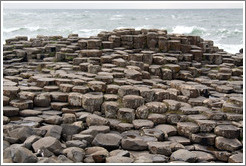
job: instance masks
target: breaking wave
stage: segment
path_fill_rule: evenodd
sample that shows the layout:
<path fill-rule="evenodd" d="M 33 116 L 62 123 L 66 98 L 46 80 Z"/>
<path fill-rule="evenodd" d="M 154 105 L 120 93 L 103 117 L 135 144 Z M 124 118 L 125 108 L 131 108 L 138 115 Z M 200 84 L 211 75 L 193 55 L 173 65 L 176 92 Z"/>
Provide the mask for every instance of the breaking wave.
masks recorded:
<path fill-rule="evenodd" d="M 172 28 L 172 32 L 170 33 L 184 34 L 197 35 L 201 35 L 205 33 L 206 31 L 206 29 L 201 27 L 193 26 L 176 26 Z"/>
<path fill-rule="evenodd" d="M 27 31 L 32 32 L 45 30 L 48 28 L 41 28 L 38 26 L 30 26 L 28 27 L 20 27 L 16 28 L 18 27 L 10 28 L 3 28 L 3 32 L 8 33 L 12 32 Z"/>

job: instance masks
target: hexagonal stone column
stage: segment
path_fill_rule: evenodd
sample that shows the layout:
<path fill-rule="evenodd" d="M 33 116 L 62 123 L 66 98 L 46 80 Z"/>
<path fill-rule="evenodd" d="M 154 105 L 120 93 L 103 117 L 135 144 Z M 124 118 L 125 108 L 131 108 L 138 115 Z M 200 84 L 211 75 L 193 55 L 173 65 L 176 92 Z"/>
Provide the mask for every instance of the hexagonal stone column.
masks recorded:
<path fill-rule="evenodd" d="M 123 103 L 124 107 L 131 108 L 135 109 L 144 104 L 144 98 L 140 96 L 132 95 L 127 95 L 123 97 Z"/>
<path fill-rule="evenodd" d="M 87 93 L 82 96 L 82 106 L 85 110 L 89 112 L 100 111 L 101 109 L 101 105 L 103 102 L 103 93 L 99 92 L 89 92 L 91 93 Z"/>

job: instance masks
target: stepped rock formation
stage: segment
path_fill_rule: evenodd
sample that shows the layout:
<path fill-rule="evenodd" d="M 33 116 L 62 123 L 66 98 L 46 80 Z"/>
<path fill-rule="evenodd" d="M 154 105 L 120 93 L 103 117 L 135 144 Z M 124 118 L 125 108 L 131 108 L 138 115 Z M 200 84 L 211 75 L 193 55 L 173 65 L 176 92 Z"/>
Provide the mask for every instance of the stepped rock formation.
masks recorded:
<path fill-rule="evenodd" d="M 243 162 L 243 53 L 230 54 L 213 45 L 213 41 L 204 40 L 198 36 L 190 36 L 174 34 L 167 34 L 167 30 L 149 29 L 136 30 L 132 29 L 119 29 L 111 32 L 102 32 L 95 36 L 88 38 L 81 38 L 76 34 L 72 34 L 65 38 L 61 36 L 38 36 L 29 40 L 24 36 L 20 36 L 7 40 L 3 48 L 3 131 L 3 151 L 4 162 L 59 162 L 63 163 L 82 162 L 88 163 L 107 162 L 138 163 L 151 162 L 155 163 L 166 162 Z"/>

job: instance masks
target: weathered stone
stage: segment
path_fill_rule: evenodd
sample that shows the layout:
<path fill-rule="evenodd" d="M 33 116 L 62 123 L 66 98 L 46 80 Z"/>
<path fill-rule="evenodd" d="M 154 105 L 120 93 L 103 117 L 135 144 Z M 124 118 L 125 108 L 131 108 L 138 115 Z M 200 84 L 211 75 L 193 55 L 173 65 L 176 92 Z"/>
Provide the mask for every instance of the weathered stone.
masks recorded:
<path fill-rule="evenodd" d="M 117 117 L 117 113 L 119 108 L 119 104 L 116 102 L 108 101 L 110 102 L 104 102 L 102 105 L 102 111 L 104 112 L 105 116 L 105 117 L 110 118 L 115 118 Z"/>
<path fill-rule="evenodd" d="M 150 102 L 154 100 L 154 91 L 151 89 L 144 87 L 140 87 L 138 88 L 140 92 L 140 96 L 142 96 L 144 98 L 145 102 Z"/>
<path fill-rule="evenodd" d="M 154 113 L 161 113 L 159 114 L 164 113 L 167 111 L 167 107 L 166 104 L 159 102 L 148 102 L 150 103 L 146 103 L 146 107 L 148 108 L 149 112 Z"/>
<path fill-rule="evenodd" d="M 143 53 L 143 62 L 147 64 L 152 64 L 153 60 L 153 53 L 155 52 L 151 51 L 143 51 L 140 53 Z"/>
<path fill-rule="evenodd" d="M 238 138 L 240 134 L 240 129 L 232 125 L 219 125 L 215 127 L 214 132 L 216 135 L 223 136 L 223 137 L 232 139 L 234 138 Z"/>
<path fill-rule="evenodd" d="M 124 71 L 126 78 L 135 80 L 140 81 L 142 80 L 142 73 L 136 70 L 132 69 L 128 69 L 124 70 Z"/>
<path fill-rule="evenodd" d="M 183 114 L 188 115 L 195 114 L 199 114 L 199 111 L 197 109 L 186 107 L 181 107 L 180 110 L 181 110 Z"/>
<path fill-rule="evenodd" d="M 89 81 L 88 84 L 88 86 L 92 91 L 97 92 L 105 92 L 106 90 L 106 83 L 105 83 L 101 81 Z"/>
<path fill-rule="evenodd" d="M 85 93 L 89 92 L 89 87 L 85 86 L 74 86 L 72 89 L 73 92 L 76 92 L 84 94 Z"/>
<path fill-rule="evenodd" d="M 197 161 L 197 159 L 196 154 L 187 150 L 181 149 L 179 150 L 178 150 L 172 153 L 171 157 L 170 158 L 171 161 L 181 161 L 193 163 Z"/>
<path fill-rule="evenodd" d="M 128 95 L 139 95 L 139 89 L 138 91 L 137 87 L 134 87 L 129 85 L 126 85 L 119 87 L 118 93 L 120 97 L 122 97 Z"/>
<path fill-rule="evenodd" d="M 135 110 L 135 114 L 136 118 L 141 119 L 146 119 L 148 117 L 149 113 L 149 109 L 144 105 L 143 105 L 139 107 Z"/>
<path fill-rule="evenodd" d="M 44 126 L 40 128 L 46 130 L 46 134 L 45 135 L 46 137 L 49 136 L 57 138 L 59 140 L 61 136 L 62 128 L 61 126 L 55 125 L 46 125 L 48 126 Z"/>
<path fill-rule="evenodd" d="M 69 159 L 64 155 L 59 155 L 57 158 L 57 162 L 60 163 L 73 163 L 73 161 Z"/>
<path fill-rule="evenodd" d="M 93 92 L 85 94 L 82 97 L 82 106 L 85 110 L 89 112 L 100 111 L 101 107 L 101 105 L 103 102 L 103 94 L 100 92 Z"/>
<path fill-rule="evenodd" d="M 134 160 L 133 159 L 129 157 L 117 156 L 110 156 L 112 157 L 107 157 L 106 159 L 106 163 L 132 163 Z"/>
<path fill-rule="evenodd" d="M 230 139 L 222 137 L 218 136 L 220 137 L 216 137 L 215 142 L 216 149 L 217 148 L 221 150 L 225 150 L 230 151 L 232 152 L 241 148 L 242 146 L 241 142 L 237 139 Z"/>
<path fill-rule="evenodd" d="M 214 151 L 213 153 L 216 158 L 221 161 L 227 162 L 229 157 L 231 156 L 231 153 L 230 153 L 226 151 Z"/>
<path fill-rule="evenodd" d="M 163 100 L 168 99 L 169 99 L 169 94 L 166 90 L 162 89 L 152 89 L 154 92 L 154 101 L 162 102 Z"/>
<path fill-rule="evenodd" d="M 155 128 L 162 131 L 165 135 L 169 136 L 173 136 L 177 134 L 177 130 L 174 126 L 165 124 L 159 124 L 161 125 L 157 125 Z"/>
<path fill-rule="evenodd" d="M 132 139 L 134 138 L 125 138 L 127 139 L 122 139 L 121 144 L 123 149 L 130 150 L 146 150 L 148 147 L 147 143 L 142 140 L 143 139 L 136 138 Z"/>
<path fill-rule="evenodd" d="M 97 134 L 93 141 L 92 140 L 92 145 L 97 146 L 101 146 L 105 148 L 110 150 L 115 149 L 117 149 L 119 147 L 121 139 L 121 136 L 116 134 L 110 133 L 106 133 L 108 134 Z"/>
<path fill-rule="evenodd" d="M 152 113 L 150 114 L 149 115 L 147 119 L 153 121 L 155 125 L 159 124 L 163 124 L 166 123 L 167 117 L 165 115 L 161 114 Z"/>
<path fill-rule="evenodd" d="M 181 122 L 177 123 L 177 129 L 179 134 L 182 135 L 189 137 L 190 135 L 195 133 L 199 132 L 199 126 L 194 123 L 190 122 Z"/>
<path fill-rule="evenodd" d="M 8 132 L 9 136 L 12 137 L 16 138 L 22 142 L 23 142 L 30 136 L 34 134 L 34 130 L 30 127 L 29 126 L 26 126 L 18 128 L 12 130 Z"/>
<path fill-rule="evenodd" d="M 202 61 L 203 53 L 201 50 L 192 50 L 189 52 L 193 54 L 193 59 L 198 62 L 201 62 Z"/>
<path fill-rule="evenodd" d="M 68 100 L 68 94 L 67 93 L 59 92 L 50 92 L 51 98 L 52 101 L 57 102 L 67 102 Z"/>
<path fill-rule="evenodd" d="M 88 126 L 99 125 L 108 125 L 109 123 L 110 122 L 106 119 L 95 114 L 91 114 L 87 116 L 86 121 L 86 122 Z"/>
<path fill-rule="evenodd" d="M 196 120 L 196 122 L 198 125 L 200 129 L 200 132 L 210 132 L 215 128 L 216 124 L 216 122 L 212 120 Z"/>
<path fill-rule="evenodd" d="M 154 124 L 152 121 L 148 120 L 145 120 L 140 119 L 136 120 L 133 120 L 132 122 L 135 128 L 137 129 L 144 128 L 142 127 L 147 128 L 151 128 L 155 125 Z"/>
<path fill-rule="evenodd" d="M 85 149 L 85 154 L 88 155 L 92 156 L 92 157 L 94 161 L 94 162 L 99 163 L 105 162 L 106 159 L 109 155 L 108 151 L 104 148 L 103 147 L 93 146 L 95 147 L 90 147 Z"/>
<path fill-rule="evenodd" d="M 128 122 L 132 122 L 135 118 L 135 116 L 134 109 L 126 108 L 121 108 L 118 110 L 117 117 L 118 119 Z"/>
<path fill-rule="evenodd" d="M 116 101 L 120 98 L 119 97 L 118 95 L 110 94 L 104 94 L 104 101 Z"/>
<path fill-rule="evenodd" d="M 113 64 L 119 67 L 125 67 L 126 65 L 126 61 L 125 60 L 121 58 L 116 58 L 118 59 L 114 59 L 112 60 Z"/>
<path fill-rule="evenodd" d="M 135 109 L 144 104 L 144 100 L 143 97 L 134 95 L 127 95 L 123 97 L 123 103 L 124 107 L 129 108 Z"/>
<path fill-rule="evenodd" d="M 224 93 L 228 94 L 233 92 L 234 91 L 233 88 L 225 85 L 220 85 L 222 86 L 217 86 L 216 89 L 217 92 Z"/>
<path fill-rule="evenodd" d="M 15 150 L 14 151 L 12 154 L 12 158 L 13 162 L 18 163 L 36 163 L 38 160 L 37 156 L 34 154 L 29 150 L 23 147 L 20 147 Z"/>
<path fill-rule="evenodd" d="M 184 138 L 186 137 L 176 136 L 172 136 L 168 138 L 169 141 L 174 142 L 181 143 L 179 144 L 185 145 L 189 145 L 190 143 L 190 139 Z"/>
<path fill-rule="evenodd" d="M 76 140 L 85 141 L 89 143 L 91 143 L 93 141 L 94 137 L 92 135 L 84 134 L 74 134 L 72 137 L 73 140 Z"/>
<path fill-rule="evenodd" d="M 3 123 L 4 125 L 10 122 L 10 120 L 7 116 L 3 116 Z"/>
<path fill-rule="evenodd" d="M 60 84 L 59 86 L 61 91 L 64 92 L 71 92 L 71 91 L 74 86 L 75 85 L 69 84 Z"/>
<path fill-rule="evenodd" d="M 19 108 L 14 107 L 10 106 L 4 106 L 3 109 L 3 115 L 8 117 L 15 116 L 19 114 Z"/>
<path fill-rule="evenodd" d="M 198 162 L 209 161 L 214 161 L 215 159 L 215 157 L 211 154 L 206 152 L 200 151 L 190 151 L 196 155 Z"/>
<path fill-rule="evenodd" d="M 41 112 L 43 111 L 36 110 L 26 109 L 19 112 L 20 115 L 25 117 L 28 116 L 37 116 L 43 113 Z"/>
<path fill-rule="evenodd" d="M 84 150 L 80 148 L 76 147 L 70 147 L 65 149 L 64 148 L 63 152 L 69 159 L 75 162 L 82 162 L 84 158 L 85 154 Z"/>
<path fill-rule="evenodd" d="M 57 115 L 53 115 L 55 116 L 50 116 L 45 118 L 44 121 L 49 124 L 51 124 L 58 125 L 62 123 L 62 117 L 61 117 Z"/>
<path fill-rule="evenodd" d="M 176 111 L 180 109 L 181 105 L 181 103 L 175 100 L 164 100 L 162 101 L 166 104 L 168 111 Z"/>
<path fill-rule="evenodd" d="M 165 63 L 164 68 L 170 69 L 172 72 L 173 73 L 178 73 L 180 70 L 180 66 L 176 64 L 166 64 Z"/>
<path fill-rule="evenodd" d="M 231 163 L 243 163 L 243 153 L 238 153 L 236 154 L 235 154 L 229 157 L 228 162 Z"/>
<path fill-rule="evenodd" d="M 80 126 L 78 126 L 74 124 L 61 124 L 62 129 L 62 133 L 61 134 L 62 138 L 66 141 L 71 140 L 73 135 L 76 134 L 78 134 L 83 128 Z"/>
<path fill-rule="evenodd" d="M 53 137 L 47 136 L 49 137 L 45 137 L 40 139 L 34 143 L 33 142 L 32 146 L 35 152 L 36 152 L 42 147 L 46 148 L 52 152 L 55 153 L 59 153 L 59 152 L 62 148 L 61 144 L 59 140 Z"/>
<path fill-rule="evenodd" d="M 69 93 L 68 97 L 68 101 L 71 106 L 81 106 L 82 104 L 82 94 L 75 92 L 71 92 L 73 93 Z"/>
<path fill-rule="evenodd" d="M 130 157 L 130 155 L 129 151 L 125 150 L 115 149 L 117 150 L 112 150 L 109 154 L 111 155 L 109 156 L 113 156 L 126 157 Z"/>
<path fill-rule="evenodd" d="M 162 79 L 165 80 L 171 80 L 172 78 L 172 70 L 167 68 L 162 68 L 161 72 L 162 70 Z"/>
<path fill-rule="evenodd" d="M 87 147 L 87 141 L 85 140 L 79 141 L 81 140 L 70 140 L 72 141 L 67 141 L 66 144 L 67 147 L 76 147 L 83 148 Z"/>
<path fill-rule="evenodd" d="M 126 131 L 133 129 L 134 125 L 133 127 L 133 124 L 127 123 L 118 123 L 116 127 L 117 131 L 121 132 Z"/>
<path fill-rule="evenodd" d="M 205 53 L 204 52 L 203 57 L 205 57 L 206 61 L 207 59 L 209 63 L 212 64 L 217 64 L 218 65 L 222 63 L 222 55 L 221 54 L 217 54 L 213 53 L 214 54 L 207 53 Z"/>
<path fill-rule="evenodd" d="M 7 106 L 9 103 L 10 98 L 6 96 L 3 96 L 3 106 Z"/>
<path fill-rule="evenodd" d="M 51 102 L 51 107 L 52 109 L 60 111 L 62 108 L 69 106 L 69 103 L 59 102 Z"/>
<path fill-rule="evenodd" d="M 171 147 L 170 149 L 170 144 L 163 142 L 148 142 L 148 149 L 149 149 L 151 153 L 155 154 L 159 154 L 166 155 L 168 156 L 172 154 Z"/>
<path fill-rule="evenodd" d="M 34 104 L 35 106 L 44 107 L 50 106 L 51 98 L 49 93 L 42 93 L 38 95 L 34 98 Z"/>
<path fill-rule="evenodd" d="M 150 65 L 149 68 L 149 73 L 152 75 L 156 76 L 160 76 L 161 78 L 161 66 L 159 65 Z"/>
<path fill-rule="evenodd" d="M 31 100 L 12 100 L 11 102 L 10 100 L 10 105 L 18 108 L 21 110 L 25 109 L 29 109 L 33 108 L 33 101 Z"/>
<path fill-rule="evenodd" d="M 164 134 L 161 130 L 155 129 L 147 129 L 145 128 L 140 131 L 140 132 L 144 135 L 152 137 L 156 137 L 158 141 L 163 141 L 165 139 L 165 135 Z"/>
<path fill-rule="evenodd" d="M 216 136 L 215 134 L 205 133 L 199 133 L 197 134 L 191 134 L 190 138 L 192 142 L 201 144 L 205 145 L 209 145 L 213 146 L 215 142 L 215 138 Z"/>
<path fill-rule="evenodd" d="M 120 86 L 112 84 L 108 85 L 107 84 L 106 93 L 113 94 L 117 94 L 118 92 L 118 88 L 119 90 Z"/>
<path fill-rule="evenodd" d="M 184 84 L 185 85 L 181 85 L 180 90 L 181 88 L 181 93 L 185 96 L 193 98 L 195 98 L 199 96 L 199 92 L 198 89 L 197 89 L 193 86 L 192 85 L 188 85 Z"/>
<path fill-rule="evenodd" d="M 70 113 L 66 113 L 62 115 L 62 119 L 63 123 L 66 123 L 70 124 L 76 121 L 76 116 L 74 114 Z"/>
<path fill-rule="evenodd" d="M 55 79 L 53 78 L 39 78 L 35 81 L 37 81 L 37 84 L 36 85 L 40 87 L 42 87 L 50 85 L 54 85 L 55 83 Z"/>

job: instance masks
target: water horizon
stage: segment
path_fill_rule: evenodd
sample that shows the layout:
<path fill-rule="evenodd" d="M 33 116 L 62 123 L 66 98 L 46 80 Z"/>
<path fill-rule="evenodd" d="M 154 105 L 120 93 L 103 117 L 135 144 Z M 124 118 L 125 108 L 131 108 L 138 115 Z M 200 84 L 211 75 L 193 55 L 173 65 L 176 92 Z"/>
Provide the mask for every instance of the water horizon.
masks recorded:
<path fill-rule="evenodd" d="M 45 35 L 49 36 L 56 35 L 60 35 L 65 37 L 73 33 L 79 34 L 80 37 L 87 37 L 94 36 L 103 31 L 112 31 L 113 29 L 128 28 L 134 28 L 138 30 L 143 29 L 149 29 L 153 28 L 158 29 L 166 29 L 170 33 L 176 33 L 188 35 L 196 35 L 201 37 L 206 40 L 213 40 L 216 46 L 230 53 L 234 53 L 238 52 L 240 48 L 243 48 L 243 9 L 3 9 L 3 40 L 17 36 L 27 36 L 30 38 L 36 37 L 38 35 Z"/>

